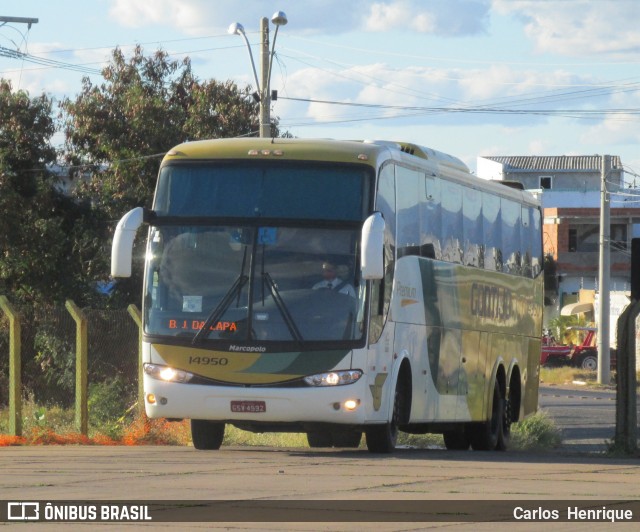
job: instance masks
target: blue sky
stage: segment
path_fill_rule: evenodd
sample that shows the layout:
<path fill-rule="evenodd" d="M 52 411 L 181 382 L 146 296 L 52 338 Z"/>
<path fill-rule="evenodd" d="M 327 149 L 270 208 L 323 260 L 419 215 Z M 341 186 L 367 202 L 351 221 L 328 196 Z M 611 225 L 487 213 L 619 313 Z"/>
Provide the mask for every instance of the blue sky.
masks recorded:
<path fill-rule="evenodd" d="M 243 38 L 226 33 L 229 24 L 237 21 L 243 24 L 257 60 L 259 19 L 282 9 L 290 22 L 278 31 L 271 87 L 280 93 L 271 113 L 280 118 L 281 127 L 298 137 L 403 140 L 427 146 L 461 157 L 474 171 L 477 155 L 620 155 L 629 175 L 640 174 L 640 5 L 638 0 L 227 0 L 66 0 L 23 0 L 19 2 L 0 2 L 0 15 L 39 18 L 29 31 L 24 23 L 0 26 L 0 50 L 19 50 L 41 59 L 82 66 L 89 74 L 0 56 L 0 76 L 34 96 L 45 92 L 57 99 L 80 93 L 82 76 L 87 74 L 96 85 L 102 81 L 98 72 L 116 45 L 126 52 L 139 43 L 148 55 L 160 47 L 177 59 L 188 56 L 199 79 L 233 80 L 242 86 L 253 83 L 253 76 Z M 342 103 L 325 104 L 316 100 Z"/>

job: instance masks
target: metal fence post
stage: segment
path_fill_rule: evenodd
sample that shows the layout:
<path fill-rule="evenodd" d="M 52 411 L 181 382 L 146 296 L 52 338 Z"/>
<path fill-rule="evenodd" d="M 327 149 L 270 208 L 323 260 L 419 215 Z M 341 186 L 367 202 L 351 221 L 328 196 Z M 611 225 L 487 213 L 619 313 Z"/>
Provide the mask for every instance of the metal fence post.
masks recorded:
<path fill-rule="evenodd" d="M 66 308 L 73 318 L 76 323 L 76 365 L 75 408 L 75 422 L 77 430 L 83 435 L 88 435 L 88 398 L 87 394 L 88 380 L 88 335 L 87 318 L 79 307 L 78 308 L 72 300 L 67 300 L 65 304 Z"/>
<path fill-rule="evenodd" d="M 19 314 L 10 303 L 6 296 L 2 295 L 0 298 L 0 306 L 8 318 L 10 323 L 9 367 L 9 431 L 11 436 L 22 436 L 22 397 L 21 390 L 22 386 L 21 373 L 21 318 Z"/>
<path fill-rule="evenodd" d="M 137 410 L 139 416 L 143 416 L 145 413 L 143 378 L 142 345 L 142 324 L 141 313 L 135 304 L 130 304 L 127 309 L 131 317 L 132 317 L 138 328 L 138 402 L 137 400 L 138 406 Z"/>

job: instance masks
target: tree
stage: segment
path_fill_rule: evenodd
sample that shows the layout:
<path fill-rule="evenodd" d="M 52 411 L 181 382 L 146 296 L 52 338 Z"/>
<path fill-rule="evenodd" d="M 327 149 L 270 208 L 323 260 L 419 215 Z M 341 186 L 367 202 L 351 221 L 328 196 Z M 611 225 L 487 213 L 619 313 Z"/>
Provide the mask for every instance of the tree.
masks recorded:
<path fill-rule="evenodd" d="M 93 85 L 88 78 L 84 78 L 81 92 L 74 101 L 66 99 L 61 106 L 67 114 L 65 128 L 68 159 L 76 166 L 86 165 L 93 175 L 81 192 L 113 219 L 117 219 L 129 209 L 135 206 L 150 205 L 161 157 L 174 145 L 189 140 L 235 136 L 249 133 L 257 128 L 258 114 L 257 106 L 249 97 L 249 90 L 240 91 L 235 84 L 212 81 L 201 83 L 193 75 L 189 59 L 170 61 L 166 52 L 158 51 L 151 57 L 144 57 L 142 48 L 138 46 L 128 61 L 119 49 L 113 51 L 111 63 L 103 70 L 104 83 L 99 86 Z"/>
<path fill-rule="evenodd" d="M 97 247 L 86 255 L 96 258 L 92 264 L 96 274 L 108 275 L 111 242 L 115 223 L 124 213 L 136 206 L 150 207 L 161 158 L 172 147 L 184 141 L 245 135 L 258 129 L 258 106 L 250 97 L 249 87 L 241 90 L 232 82 L 221 83 L 213 80 L 201 82 L 193 75 L 190 60 L 171 61 L 166 52 L 158 51 L 151 57 L 145 57 L 139 46 L 128 60 L 118 48 L 113 51 L 111 62 L 103 71 L 104 83 L 93 85 L 88 78 L 84 79 L 81 93 L 73 100 L 65 99 L 61 106 L 65 114 L 64 123 L 67 159 L 80 179 L 77 194 L 78 200 L 91 206 L 92 213 L 102 231 L 94 243 Z M 138 263 L 131 280 L 119 282 L 119 295 L 128 301 L 139 301 L 141 290 L 141 269 Z M 142 257 L 142 249 L 137 249 L 136 256 Z"/>
<path fill-rule="evenodd" d="M 65 278 L 57 278 L 52 272 L 63 271 L 68 249 L 65 249 L 66 233 L 66 219 L 61 208 L 61 199 L 54 187 L 54 178 L 46 167 L 55 162 L 56 154 L 49 142 L 55 131 L 51 100 L 44 95 L 32 99 L 25 91 L 13 91 L 10 82 L 0 79 L 0 292 L 10 293 L 24 300 L 42 299 L 52 294 L 59 294 Z"/>

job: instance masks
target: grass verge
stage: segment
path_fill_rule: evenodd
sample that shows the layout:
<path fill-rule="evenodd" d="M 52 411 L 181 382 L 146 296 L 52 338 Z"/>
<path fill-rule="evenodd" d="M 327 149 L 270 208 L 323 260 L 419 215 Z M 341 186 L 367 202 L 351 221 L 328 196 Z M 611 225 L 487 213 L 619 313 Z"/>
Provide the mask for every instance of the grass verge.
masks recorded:
<path fill-rule="evenodd" d="M 119 436 L 114 437 L 93 428 L 88 436 L 80 435 L 73 427 L 72 413 L 66 412 L 59 417 L 65 421 L 60 425 L 46 426 L 28 425 L 23 432 L 24 436 L 18 437 L 1 434 L 7 432 L 5 411 L 0 415 L 0 446 L 37 445 L 167 445 L 186 446 L 191 442 L 189 421 L 171 422 L 164 420 L 137 419 L 124 427 Z M 549 450 L 558 446 L 561 442 L 559 430 L 543 411 L 512 426 L 512 438 L 510 447 L 519 450 Z M 223 446 L 241 446 L 245 447 L 258 446 L 288 448 L 309 448 L 306 435 L 299 433 L 252 433 L 227 425 Z M 400 432 L 397 446 L 421 449 L 444 449 L 443 437 L 437 434 L 414 435 Z M 364 436 L 360 444 L 360 448 L 367 447 Z"/>
<path fill-rule="evenodd" d="M 597 371 L 590 371 L 568 366 L 560 367 L 540 367 L 540 383 L 547 385 L 568 385 L 578 383 L 588 386 L 609 388 L 616 385 L 617 373 L 613 369 L 611 372 L 611 385 L 606 385 L 597 383 Z M 640 387 L 640 371 L 635 376 Z"/>

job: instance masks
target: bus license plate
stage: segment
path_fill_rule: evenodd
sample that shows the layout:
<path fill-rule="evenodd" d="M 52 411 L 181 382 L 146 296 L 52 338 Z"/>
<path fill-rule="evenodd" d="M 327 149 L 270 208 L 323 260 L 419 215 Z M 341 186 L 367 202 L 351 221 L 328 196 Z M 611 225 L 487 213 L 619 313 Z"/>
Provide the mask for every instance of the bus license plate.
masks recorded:
<path fill-rule="evenodd" d="M 231 401 L 231 412 L 238 413 L 262 413 L 266 412 L 266 401 L 242 401 Z"/>

